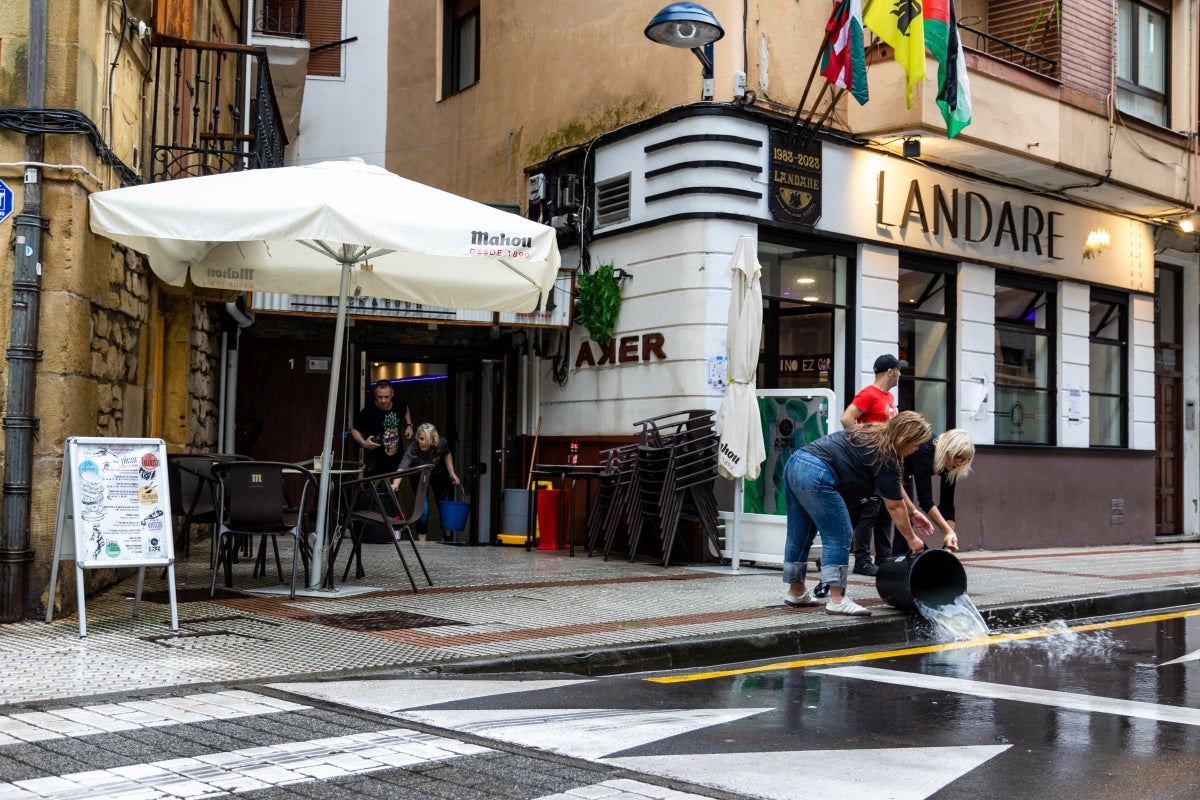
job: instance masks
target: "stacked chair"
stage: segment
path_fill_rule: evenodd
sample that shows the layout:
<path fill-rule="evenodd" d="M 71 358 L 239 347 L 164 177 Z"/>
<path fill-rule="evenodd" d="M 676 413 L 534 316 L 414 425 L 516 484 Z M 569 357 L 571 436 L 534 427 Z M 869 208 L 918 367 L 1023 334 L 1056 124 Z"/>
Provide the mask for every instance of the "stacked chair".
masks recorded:
<path fill-rule="evenodd" d="M 718 507 L 713 487 L 716 480 L 719 437 L 715 430 L 715 412 L 702 409 L 678 412 L 638 421 L 639 437 L 636 445 L 609 451 L 610 468 L 601 482 L 600 496 L 589 522 L 589 547 L 594 547 L 602 533 L 605 537 L 605 559 L 611 550 L 622 514 L 628 530 L 629 560 L 634 561 L 643 534 L 652 531 L 658 533 L 663 566 L 669 566 L 677 543 L 686 548 L 686 541 L 677 537 L 682 522 L 699 523 L 714 552 L 719 552 Z"/>
<path fill-rule="evenodd" d="M 637 462 L 637 443 L 600 452 L 604 462 L 604 469 L 599 478 L 599 487 L 587 521 L 587 544 L 590 557 L 602 543 L 606 560 L 619 533 L 624 530 L 632 506 L 633 488 Z"/>

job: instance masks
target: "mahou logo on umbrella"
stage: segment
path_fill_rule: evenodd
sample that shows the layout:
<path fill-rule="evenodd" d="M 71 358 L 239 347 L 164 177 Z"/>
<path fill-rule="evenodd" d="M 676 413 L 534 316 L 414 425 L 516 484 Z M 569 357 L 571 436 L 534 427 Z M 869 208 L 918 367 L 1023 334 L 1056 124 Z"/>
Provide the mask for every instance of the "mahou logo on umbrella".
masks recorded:
<path fill-rule="evenodd" d="M 506 234 L 492 234 L 487 231 L 474 230 L 470 234 L 471 239 L 469 253 L 473 255 L 480 255 L 493 257 L 530 259 L 532 255 L 530 251 L 532 247 L 532 237 L 526 236 L 510 236 Z"/>

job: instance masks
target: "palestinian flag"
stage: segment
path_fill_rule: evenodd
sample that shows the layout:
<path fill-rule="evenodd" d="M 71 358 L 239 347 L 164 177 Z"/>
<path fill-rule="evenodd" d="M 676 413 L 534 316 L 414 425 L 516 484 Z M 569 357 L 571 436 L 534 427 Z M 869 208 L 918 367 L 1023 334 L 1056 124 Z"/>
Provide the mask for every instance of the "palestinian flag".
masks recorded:
<path fill-rule="evenodd" d="M 958 29 L 953 0 L 924 0 L 924 37 L 925 45 L 938 63 L 938 88 L 937 102 L 946 123 L 948 139 L 954 137 L 972 121 L 969 81 Z"/>
<path fill-rule="evenodd" d="M 850 92 L 861 106 L 868 101 L 868 92 L 865 57 L 863 42 L 862 0 L 834 0 L 833 12 L 827 25 L 827 45 L 822 54 L 821 74 L 831 83 Z"/>

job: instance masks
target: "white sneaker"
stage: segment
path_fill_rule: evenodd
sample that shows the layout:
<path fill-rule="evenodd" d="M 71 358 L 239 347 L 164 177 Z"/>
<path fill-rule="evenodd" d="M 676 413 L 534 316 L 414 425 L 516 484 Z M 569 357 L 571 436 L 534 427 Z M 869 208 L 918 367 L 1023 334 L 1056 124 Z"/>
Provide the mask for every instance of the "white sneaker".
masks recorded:
<path fill-rule="evenodd" d="M 868 609 L 861 606 L 848 597 L 843 597 L 843 601 L 835 604 L 831 599 L 826 605 L 826 613 L 836 615 L 865 616 L 870 616 L 872 612 Z"/>
<path fill-rule="evenodd" d="M 812 606 L 821 605 L 823 601 L 815 597 L 810 590 L 806 590 L 802 595 L 795 595 L 789 591 L 785 593 L 784 600 L 786 605 L 794 607 Z"/>

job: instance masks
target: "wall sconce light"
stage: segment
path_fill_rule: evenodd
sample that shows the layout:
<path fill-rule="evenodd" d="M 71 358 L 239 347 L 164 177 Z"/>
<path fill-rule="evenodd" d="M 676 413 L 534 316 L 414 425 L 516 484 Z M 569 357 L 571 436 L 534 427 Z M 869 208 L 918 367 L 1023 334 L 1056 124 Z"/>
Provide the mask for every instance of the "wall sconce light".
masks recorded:
<path fill-rule="evenodd" d="M 1109 232 L 1103 228 L 1096 228 L 1089 231 L 1084 246 L 1082 255 L 1084 259 L 1091 259 L 1096 257 L 1111 246 L 1111 237 Z"/>
<path fill-rule="evenodd" d="M 689 48 L 701 63 L 703 68 L 703 88 L 702 99 L 708 101 L 713 99 L 713 43 L 723 37 L 724 31 L 712 12 L 700 5 L 690 2 L 679 2 L 666 6 L 655 15 L 645 29 L 644 34 L 649 40 L 675 47 Z"/>
<path fill-rule="evenodd" d="M 903 156 L 906 158 L 919 158 L 921 155 L 921 141 L 919 137 L 909 137 L 904 139 L 902 149 Z"/>
<path fill-rule="evenodd" d="M 633 277 L 632 273 L 618 267 L 613 270 L 613 277 L 618 281 L 631 280 Z"/>

